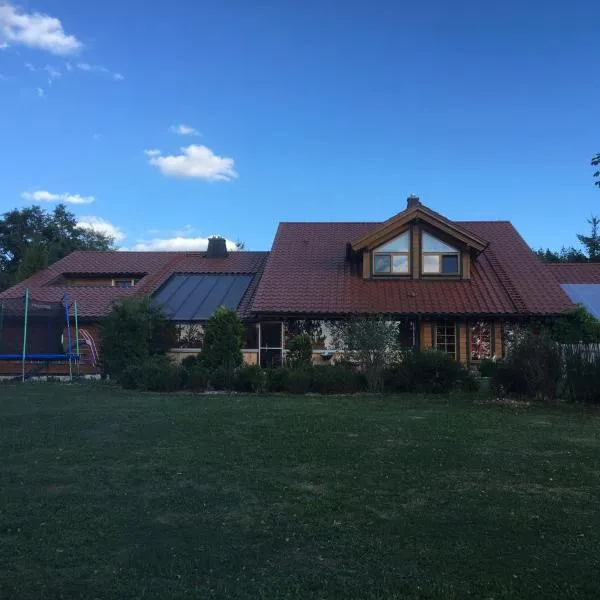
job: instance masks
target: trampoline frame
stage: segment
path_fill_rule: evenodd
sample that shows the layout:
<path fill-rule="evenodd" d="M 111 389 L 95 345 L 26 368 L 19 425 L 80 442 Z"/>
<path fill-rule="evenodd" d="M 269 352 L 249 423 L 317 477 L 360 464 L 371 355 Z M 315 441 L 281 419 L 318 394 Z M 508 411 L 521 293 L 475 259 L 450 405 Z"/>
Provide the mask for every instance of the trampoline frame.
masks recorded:
<path fill-rule="evenodd" d="M 79 347 L 78 309 L 76 300 L 74 304 L 75 337 L 76 343 L 76 353 L 73 352 L 71 334 L 70 311 L 69 295 L 65 294 L 62 301 L 65 311 L 65 320 L 67 328 L 67 353 L 32 353 L 30 354 L 26 353 L 28 329 L 28 320 L 30 293 L 28 287 L 25 291 L 25 304 L 22 353 L 18 354 L 14 353 L 0 354 L 0 361 L 21 361 L 21 380 L 24 382 L 26 378 L 26 372 L 25 368 L 26 362 L 69 362 L 69 377 L 72 382 L 73 374 L 73 362 L 79 365 L 80 354 Z"/>

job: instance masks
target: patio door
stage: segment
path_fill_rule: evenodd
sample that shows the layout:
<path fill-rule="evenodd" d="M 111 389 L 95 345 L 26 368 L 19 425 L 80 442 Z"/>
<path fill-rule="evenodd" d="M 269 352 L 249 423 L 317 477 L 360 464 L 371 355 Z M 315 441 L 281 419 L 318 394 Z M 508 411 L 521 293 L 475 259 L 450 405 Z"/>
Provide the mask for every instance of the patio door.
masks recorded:
<path fill-rule="evenodd" d="M 279 367 L 283 365 L 283 322 L 260 322 L 260 364 L 262 368 Z"/>

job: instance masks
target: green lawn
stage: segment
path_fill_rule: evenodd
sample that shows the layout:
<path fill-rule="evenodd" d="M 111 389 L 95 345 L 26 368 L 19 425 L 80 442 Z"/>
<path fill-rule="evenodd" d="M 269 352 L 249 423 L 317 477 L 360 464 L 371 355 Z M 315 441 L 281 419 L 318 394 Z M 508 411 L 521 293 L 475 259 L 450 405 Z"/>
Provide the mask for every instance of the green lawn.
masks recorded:
<path fill-rule="evenodd" d="M 124 392 L 100 385 L 31 384 L 22 386 L 0 385 L 0 597 L 20 599 L 325 598 L 600 598 L 600 418 L 598 413 L 537 408 L 519 409 L 466 402 L 417 398 L 223 397 L 165 396 Z"/>

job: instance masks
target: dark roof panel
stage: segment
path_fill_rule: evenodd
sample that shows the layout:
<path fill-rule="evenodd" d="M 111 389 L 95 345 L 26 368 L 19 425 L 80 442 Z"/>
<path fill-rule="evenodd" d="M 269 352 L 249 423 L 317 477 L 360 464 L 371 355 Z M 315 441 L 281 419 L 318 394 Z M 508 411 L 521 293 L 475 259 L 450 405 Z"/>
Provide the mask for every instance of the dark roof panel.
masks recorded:
<path fill-rule="evenodd" d="M 237 310 L 254 276 L 252 275 L 175 274 L 162 286 L 154 296 L 155 302 L 162 305 L 166 314 L 173 320 L 182 321 L 208 320 L 215 310 L 222 306 L 233 310 Z"/>
<path fill-rule="evenodd" d="M 600 284 L 561 284 L 562 288 L 574 303 L 583 305 L 589 313 L 598 319 L 600 319 Z"/>

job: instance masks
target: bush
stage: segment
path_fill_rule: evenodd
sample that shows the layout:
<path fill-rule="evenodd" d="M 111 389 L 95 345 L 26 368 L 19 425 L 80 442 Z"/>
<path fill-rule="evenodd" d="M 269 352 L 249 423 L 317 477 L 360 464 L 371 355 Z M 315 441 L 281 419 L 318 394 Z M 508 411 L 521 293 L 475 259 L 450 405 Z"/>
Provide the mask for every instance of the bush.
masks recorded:
<path fill-rule="evenodd" d="M 209 383 L 211 388 L 216 391 L 220 391 L 231 388 L 231 385 L 229 383 L 230 379 L 230 375 L 226 369 L 222 367 L 218 367 L 211 372 L 209 376 Z"/>
<path fill-rule="evenodd" d="M 405 355 L 404 364 L 409 373 L 410 391 L 426 393 L 446 393 L 457 389 L 461 381 L 465 376 L 465 368 L 449 354 L 435 350 L 427 350 L 422 352 L 412 352 Z"/>
<path fill-rule="evenodd" d="M 114 304 L 110 312 L 101 322 L 101 338 L 102 342 L 101 353 L 105 372 L 120 383 L 126 370 L 131 370 L 131 365 L 141 365 L 153 356 L 164 356 L 168 350 L 174 346 L 176 337 L 175 324 L 167 319 L 160 308 L 153 304 L 149 298 L 135 299 L 129 298 Z M 125 377 L 130 378 L 131 372 Z"/>
<path fill-rule="evenodd" d="M 300 333 L 292 338 L 287 345 L 286 363 L 291 368 L 299 368 L 313 364 L 312 363 L 312 341 L 311 336 L 307 333 Z"/>
<path fill-rule="evenodd" d="M 180 363 L 182 367 L 186 370 L 190 370 L 200 364 L 200 360 L 199 355 L 189 355 L 184 358 Z"/>
<path fill-rule="evenodd" d="M 256 393 L 262 391 L 265 385 L 265 374 L 259 365 L 243 365 L 237 369 L 234 380 L 234 388 L 236 391 L 243 392 Z"/>
<path fill-rule="evenodd" d="M 412 376 L 410 371 L 404 361 L 387 366 L 382 375 L 383 383 L 383 389 L 385 393 L 401 393 L 410 392 L 412 388 Z"/>
<path fill-rule="evenodd" d="M 266 391 L 275 393 L 288 391 L 289 385 L 289 369 L 285 368 L 273 368 L 266 371 Z"/>
<path fill-rule="evenodd" d="M 446 393 L 460 389 L 466 392 L 472 392 L 479 389 L 479 379 L 470 372 L 450 355 L 436 350 L 426 350 L 424 351 L 411 351 L 404 354 L 401 361 L 387 367 L 383 373 L 384 390 L 389 393 L 419 392 L 424 393 Z"/>
<path fill-rule="evenodd" d="M 122 377 L 122 384 L 124 388 L 161 392 L 174 392 L 182 389 L 184 381 L 184 373 L 182 368 L 165 356 L 155 356 L 147 359 L 143 362 L 136 364 L 129 365 L 123 372 Z"/>
<path fill-rule="evenodd" d="M 184 368 L 184 384 L 186 389 L 195 392 L 201 392 L 205 391 L 209 380 L 209 373 L 205 368 L 198 364 L 195 364 L 188 368 Z"/>
<path fill-rule="evenodd" d="M 311 392 L 313 381 L 313 374 L 314 368 L 311 366 L 307 366 L 297 369 L 290 369 L 287 378 L 287 387 L 286 391 L 292 394 L 305 394 Z"/>
<path fill-rule="evenodd" d="M 479 372 L 482 377 L 492 377 L 496 369 L 497 361 L 487 358 L 485 358 L 480 361 L 479 368 Z"/>
<path fill-rule="evenodd" d="M 562 372 L 562 362 L 560 348 L 550 337 L 547 333 L 543 332 L 536 334 L 528 332 L 517 341 L 512 351 L 506 359 L 498 362 L 491 379 L 490 391 L 495 395 L 501 397 L 506 396 L 527 397 L 545 400 L 551 400 L 557 398 Z"/>
<path fill-rule="evenodd" d="M 466 393 L 474 393 L 480 390 L 481 386 L 481 380 L 479 376 L 471 371 L 467 369 L 462 369 L 461 377 L 459 379 L 458 384 L 458 388 L 462 391 Z"/>
<path fill-rule="evenodd" d="M 564 351 L 564 391 L 566 396 L 569 401 L 573 402 L 596 403 L 600 403 L 600 357 L 593 355 L 588 355 L 578 347 L 567 347 Z"/>
<path fill-rule="evenodd" d="M 347 394 L 362 391 L 366 388 L 366 379 L 353 369 L 343 365 L 328 365 L 314 367 L 312 382 L 312 391 L 323 394 Z"/>
<path fill-rule="evenodd" d="M 215 383 L 211 382 L 215 389 L 232 389 L 235 371 L 243 362 L 242 350 L 244 335 L 244 327 L 235 311 L 221 307 L 215 311 L 205 326 L 203 346 L 200 356 L 200 360 L 203 366 L 213 373 L 213 378 L 218 370 L 216 381 L 220 387 L 215 387 Z M 223 383 L 220 378 L 224 378 Z"/>

